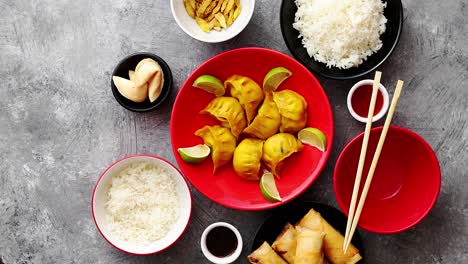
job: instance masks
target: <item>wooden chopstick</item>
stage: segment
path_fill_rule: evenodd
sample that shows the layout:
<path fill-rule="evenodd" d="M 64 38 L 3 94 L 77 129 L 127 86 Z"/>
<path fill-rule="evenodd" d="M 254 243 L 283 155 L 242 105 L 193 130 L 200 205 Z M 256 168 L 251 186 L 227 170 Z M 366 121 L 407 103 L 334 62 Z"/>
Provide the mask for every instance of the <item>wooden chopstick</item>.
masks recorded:
<path fill-rule="evenodd" d="M 362 144 L 356 176 L 350 205 L 349 210 L 348 218 L 345 235 L 345 239 L 343 245 L 343 250 L 345 249 L 346 245 L 347 238 L 349 234 L 355 211 L 356 202 L 358 194 L 366 155 L 369 137 L 373 119 L 376 102 L 377 94 L 380 84 L 381 77 L 382 73 L 380 71 L 376 71 L 373 84 L 373 89 L 367 119 L 364 136 Z"/>
<path fill-rule="evenodd" d="M 374 174 L 386 137 L 399 99 L 404 82 L 399 80 L 397 84 L 396 88 L 390 107 L 380 138 L 374 155 L 368 175 L 362 192 L 356 212 L 353 218 L 352 226 L 345 247 L 344 252 L 346 252 L 350 244 L 362 211 Z"/>

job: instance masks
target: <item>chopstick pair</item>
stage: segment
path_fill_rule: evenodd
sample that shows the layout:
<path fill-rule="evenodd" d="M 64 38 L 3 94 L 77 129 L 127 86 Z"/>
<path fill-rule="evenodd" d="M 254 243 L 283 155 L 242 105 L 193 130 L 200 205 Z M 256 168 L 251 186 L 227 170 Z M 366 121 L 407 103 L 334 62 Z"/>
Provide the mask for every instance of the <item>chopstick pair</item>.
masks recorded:
<path fill-rule="evenodd" d="M 374 78 L 372 95 L 368 113 L 364 136 L 354 185 L 350 206 L 343 248 L 345 254 L 351 242 L 365 202 L 381 152 L 398 102 L 404 82 L 400 80 L 398 81 L 385 123 L 379 139 L 377 147 L 372 160 L 371 166 L 368 173 L 366 181 L 361 194 L 357 209 L 355 208 L 365 160 L 372 121 L 374 113 L 378 89 L 380 84 L 381 75 L 381 71 L 376 71 L 375 78 Z"/>

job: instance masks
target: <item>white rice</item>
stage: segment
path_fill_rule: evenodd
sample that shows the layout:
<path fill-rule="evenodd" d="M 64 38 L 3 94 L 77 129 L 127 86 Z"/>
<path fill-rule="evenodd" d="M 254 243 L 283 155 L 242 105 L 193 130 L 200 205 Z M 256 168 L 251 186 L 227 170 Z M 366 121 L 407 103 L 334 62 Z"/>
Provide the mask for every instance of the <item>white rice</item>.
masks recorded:
<path fill-rule="evenodd" d="M 345 69 L 360 65 L 369 56 L 378 51 L 383 46 L 379 36 L 385 32 L 387 20 L 383 14 L 384 8 L 387 6 L 379 0 L 295 0 L 298 10 L 295 15 L 295 21 L 292 26 L 301 33 L 299 36 L 310 57 L 320 62 L 324 63 L 329 67 L 336 67 L 341 69 Z"/>
<path fill-rule="evenodd" d="M 168 232 L 179 217 L 179 210 L 180 204 L 175 181 L 172 176 L 163 169 L 148 163 L 141 162 L 132 164 L 118 174 L 113 176 L 107 196 L 107 201 L 105 206 L 107 213 L 107 219 L 110 231 L 121 239 L 132 244 L 140 245 L 144 246 L 163 238 Z"/>

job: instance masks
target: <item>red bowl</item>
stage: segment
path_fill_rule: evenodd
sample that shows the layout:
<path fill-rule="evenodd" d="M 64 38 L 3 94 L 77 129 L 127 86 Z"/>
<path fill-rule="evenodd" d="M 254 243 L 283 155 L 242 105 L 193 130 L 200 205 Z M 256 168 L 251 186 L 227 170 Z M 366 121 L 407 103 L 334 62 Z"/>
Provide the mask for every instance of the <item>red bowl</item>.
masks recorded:
<path fill-rule="evenodd" d="M 383 234 L 389 234 L 401 232 L 414 226 L 422 220 L 434 206 L 440 190 L 441 176 L 439 164 L 436 156 L 428 143 L 417 134 L 407 129 L 393 126 L 389 128 L 387 136 L 359 222 L 360 227 L 371 232 Z M 339 205 L 344 212 L 348 214 L 363 138 L 363 132 L 346 146 L 338 158 L 334 173 L 334 190 Z M 360 188 L 362 190 L 383 127 L 372 128 L 370 136 Z"/>
<path fill-rule="evenodd" d="M 317 79 L 303 66 L 295 60 L 288 56 L 279 52 L 262 48 L 241 48 L 220 54 L 205 62 L 191 74 L 181 88 L 174 104 L 170 125 L 172 145 L 175 157 L 183 173 L 196 189 L 212 200 L 226 207 L 243 210 L 259 210 L 273 208 L 292 200 L 306 190 L 319 175 L 326 163 L 332 148 L 333 136 L 333 117 L 328 99 Z M 321 152 L 315 148 L 307 146 L 300 152 L 293 155 L 286 160 L 282 169 L 281 178 L 276 183 L 283 201 L 278 203 L 269 202 L 262 196 L 258 181 L 246 181 L 237 176 L 231 165 L 226 165 L 213 175 L 213 165 L 210 157 L 199 164 L 187 164 L 182 160 L 177 152 L 178 148 L 192 146 L 203 143 L 201 138 L 194 135 L 195 131 L 204 126 L 218 124 L 219 122 L 207 115 L 198 114 L 215 96 L 192 86 L 195 79 L 201 75 L 208 74 L 213 75 L 223 80 L 234 74 L 238 74 L 248 76 L 261 85 L 264 77 L 270 69 L 279 66 L 287 67 L 293 74 L 278 89 L 291 89 L 302 95 L 308 103 L 308 126 L 318 128 L 323 131 L 327 139 L 326 152 Z"/>

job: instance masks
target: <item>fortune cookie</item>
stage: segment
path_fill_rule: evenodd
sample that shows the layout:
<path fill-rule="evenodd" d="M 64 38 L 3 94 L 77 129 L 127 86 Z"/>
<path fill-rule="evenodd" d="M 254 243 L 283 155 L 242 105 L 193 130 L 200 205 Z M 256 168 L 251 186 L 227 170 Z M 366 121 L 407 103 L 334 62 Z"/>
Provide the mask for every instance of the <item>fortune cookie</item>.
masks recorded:
<path fill-rule="evenodd" d="M 149 58 L 148 58 L 141 60 L 137 65 L 135 69 L 135 83 L 137 87 L 142 86 L 147 83 L 150 79 L 160 68 L 154 60 Z"/>
<path fill-rule="evenodd" d="M 115 76 L 113 76 L 112 79 L 118 90 L 124 97 L 134 102 L 144 102 L 147 97 L 148 90 L 148 86 L 145 82 L 144 85 L 137 87 L 135 83 L 135 82 L 126 79 L 121 77 Z"/>
<path fill-rule="evenodd" d="M 160 96 L 164 82 L 164 75 L 162 70 L 159 64 L 157 62 L 156 65 L 158 69 L 154 75 L 149 81 L 148 86 L 149 84 L 148 91 L 148 95 L 150 102 L 154 102 Z"/>
<path fill-rule="evenodd" d="M 135 81 L 135 72 L 131 70 L 130 69 L 128 75 L 129 73 L 129 80 L 131 81 Z"/>

